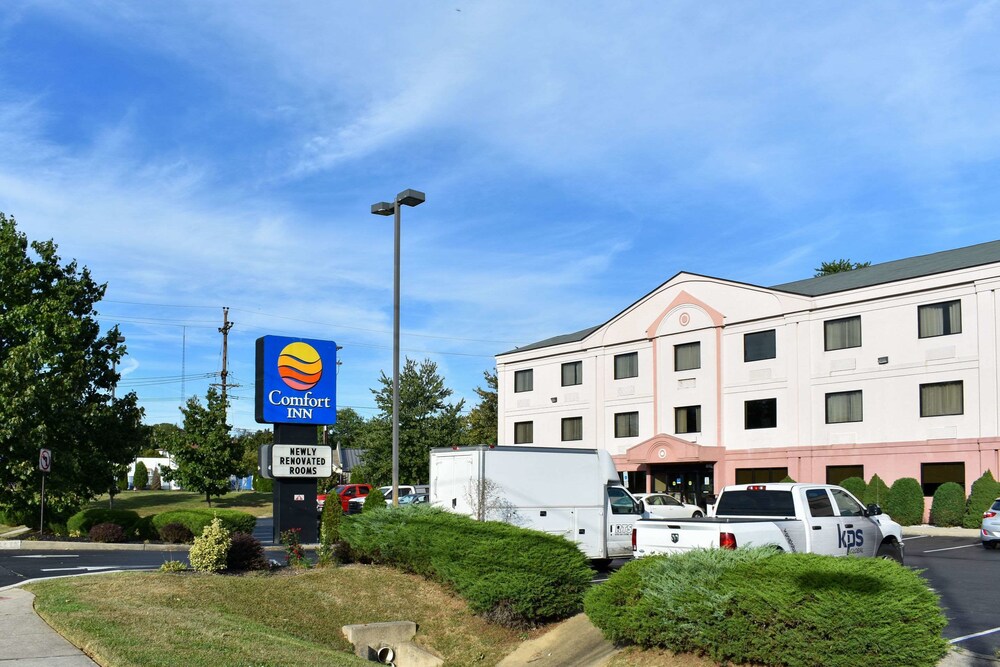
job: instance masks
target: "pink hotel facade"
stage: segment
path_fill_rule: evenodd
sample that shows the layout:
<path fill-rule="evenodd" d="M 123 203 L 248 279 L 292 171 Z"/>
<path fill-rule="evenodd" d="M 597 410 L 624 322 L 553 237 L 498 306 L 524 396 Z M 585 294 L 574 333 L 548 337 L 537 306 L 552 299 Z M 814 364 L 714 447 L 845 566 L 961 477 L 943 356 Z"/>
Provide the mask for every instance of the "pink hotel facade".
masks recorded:
<path fill-rule="evenodd" d="M 699 503 L 726 484 L 778 480 L 788 475 L 801 482 L 837 483 L 847 477 L 880 475 L 888 484 L 901 477 L 915 477 L 923 486 L 928 506 L 934 489 L 947 480 L 970 486 L 987 468 L 1000 473 L 1000 295 L 1000 240 L 978 245 L 889 262 L 853 271 L 767 287 L 681 272 L 603 324 L 498 354 L 498 443 L 608 449 L 632 491 L 666 491 Z"/>

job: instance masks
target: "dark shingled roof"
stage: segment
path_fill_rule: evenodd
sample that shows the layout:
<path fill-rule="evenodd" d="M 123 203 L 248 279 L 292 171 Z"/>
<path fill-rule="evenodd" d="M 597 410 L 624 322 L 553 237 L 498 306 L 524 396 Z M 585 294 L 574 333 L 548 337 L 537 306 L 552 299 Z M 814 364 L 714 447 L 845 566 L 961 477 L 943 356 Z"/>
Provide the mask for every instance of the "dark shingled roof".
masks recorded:
<path fill-rule="evenodd" d="M 925 276 L 1000 262 L 1000 239 L 966 247 L 887 262 L 860 269 L 786 283 L 773 286 L 768 289 L 812 297 L 825 295 Z M 600 324 L 574 333 L 557 336 L 533 343 L 502 353 L 498 356 L 574 342 L 579 342 L 604 325 Z"/>
<path fill-rule="evenodd" d="M 893 282 L 897 281 L 1000 262 L 1000 240 L 951 250 L 887 262 L 860 269 L 776 285 L 769 289 L 809 296 L 819 296 Z"/>

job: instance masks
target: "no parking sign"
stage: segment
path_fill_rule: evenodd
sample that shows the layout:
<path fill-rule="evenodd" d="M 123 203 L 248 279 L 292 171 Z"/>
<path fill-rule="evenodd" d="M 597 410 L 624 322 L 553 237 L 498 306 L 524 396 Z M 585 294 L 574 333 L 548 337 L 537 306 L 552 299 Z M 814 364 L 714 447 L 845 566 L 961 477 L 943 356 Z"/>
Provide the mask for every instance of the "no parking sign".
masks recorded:
<path fill-rule="evenodd" d="M 39 467 L 40 472 L 47 473 L 51 472 L 51 452 L 47 449 L 41 449 L 40 451 L 38 468 Z"/>

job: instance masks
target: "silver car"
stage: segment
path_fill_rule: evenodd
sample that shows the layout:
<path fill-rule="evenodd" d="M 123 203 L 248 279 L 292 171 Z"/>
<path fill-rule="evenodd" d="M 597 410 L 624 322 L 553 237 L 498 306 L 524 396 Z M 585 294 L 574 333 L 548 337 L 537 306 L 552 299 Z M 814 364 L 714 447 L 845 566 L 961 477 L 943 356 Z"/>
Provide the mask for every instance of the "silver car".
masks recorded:
<path fill-rule="evenodd" d="M 981 530 L 981 537 L 984 548 L 995 549 L 1000 543 L 1000 498 L 997 498 L 992 505 L 983 515 Z"/>

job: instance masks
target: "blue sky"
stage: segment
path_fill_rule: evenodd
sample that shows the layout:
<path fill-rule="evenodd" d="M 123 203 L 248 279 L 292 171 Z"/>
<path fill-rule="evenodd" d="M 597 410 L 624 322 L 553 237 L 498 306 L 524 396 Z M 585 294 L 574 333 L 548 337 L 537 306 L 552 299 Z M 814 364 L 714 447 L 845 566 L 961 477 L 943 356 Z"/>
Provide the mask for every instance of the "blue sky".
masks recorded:
<path fill-rule="evenodd" d="M 121 390 L 136 390 L 149 423 L 180 422 L 183 397 L 203 394 L 221 367 L 222 308 L 230 307 L 231 423 L 240 428 L 267 428 L 253 423 L 254 340 L 267 334 L 334 340 L 342 346 L 337 403 L 371 417 L 380 372 L 392 373 L 392 221 L 369 213 L 370 205 L 409 187 L 427 192 L 426 204 L 402 211 L 402 354 L 437 362 L 448 386 L 471 407 L 497 352 L 601 323 L 682 269 L 765 286 L 808 277 L 823 260 L 887 261 L 1000 238 L 1000 3 L 487 2 L 11 1 L 0 4 L 0 206 L 31 239 L 55 239 L 63 259 L 74 258 L 109 286 L 98 315 L 105 326 L 119 325 L 128 342 Z"/>

